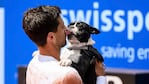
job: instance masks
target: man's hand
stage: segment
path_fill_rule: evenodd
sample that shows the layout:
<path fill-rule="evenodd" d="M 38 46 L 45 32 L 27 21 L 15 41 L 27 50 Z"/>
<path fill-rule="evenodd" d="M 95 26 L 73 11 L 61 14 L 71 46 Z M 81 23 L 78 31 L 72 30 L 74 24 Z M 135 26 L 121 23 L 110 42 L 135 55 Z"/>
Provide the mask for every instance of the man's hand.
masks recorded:
<path fill-rule="evenodd" d="M 99 61 L 99 63 L 96 59 L 95 72 L 96 70 L 96 75 L 99 76 L 104 76 L 105 74 L 105 67 L 104 63 Z"/>

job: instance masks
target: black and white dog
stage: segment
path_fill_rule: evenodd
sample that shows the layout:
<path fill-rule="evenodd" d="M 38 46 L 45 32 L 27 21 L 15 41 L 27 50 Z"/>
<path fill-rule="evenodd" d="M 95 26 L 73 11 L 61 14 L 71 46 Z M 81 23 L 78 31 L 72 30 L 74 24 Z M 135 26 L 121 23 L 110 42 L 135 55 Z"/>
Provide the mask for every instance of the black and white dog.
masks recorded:
<path fill-rule="evenodd" d="M 73 22 L 68 25 L 68 30 L 69 28 L 70 34 L 68 36 L 68 47 L 63 49 L 62 53 L 61 54 L 61 65 L 67 66 L 71 66 L 75 68 L 79 73 L 82 79 L 84 84 L 96 84 L 96 77 L 95 66 L 95 62 L 96 60 L 102 62 L 104 61 L 103 57 L 101 55 L 93 46 L 94 42 L 91 38 L 91 34 L 99 34 L 100 32 L 100 31 L 84 22 Z"/>

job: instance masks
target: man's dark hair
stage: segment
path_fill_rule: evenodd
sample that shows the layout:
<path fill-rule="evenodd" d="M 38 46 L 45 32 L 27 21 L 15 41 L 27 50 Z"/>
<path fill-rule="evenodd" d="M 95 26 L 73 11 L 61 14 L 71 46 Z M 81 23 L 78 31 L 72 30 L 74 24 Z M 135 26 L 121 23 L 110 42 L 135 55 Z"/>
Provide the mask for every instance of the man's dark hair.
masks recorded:
<path fill-rule="evenodd" d="M 24 14 L 23 21 L 23 28 L 26 33 L 33 42 L 34 42 L 39 46 L 44 46 L 46 43 L 47 36 L 49 32 L 56 32 L 57 30 L 57 28 L 59 24 L 58 18 L 60 17 L 60 12 L 61 14 L 60 8 L 56 6 L 38 6 L 40 7 L 30 9 Z"/>

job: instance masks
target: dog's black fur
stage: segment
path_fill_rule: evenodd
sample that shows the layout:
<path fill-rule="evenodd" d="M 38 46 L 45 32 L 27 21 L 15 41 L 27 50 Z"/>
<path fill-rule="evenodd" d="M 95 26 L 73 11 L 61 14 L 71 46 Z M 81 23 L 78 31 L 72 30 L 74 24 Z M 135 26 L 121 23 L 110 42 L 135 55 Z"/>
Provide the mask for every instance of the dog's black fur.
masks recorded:
<path fill-rule="evenodd" d="M 98 34 L 101 32 L 95 28 L 91 27 L 91 26 L 84 22 L 73 22 L 68 25 L 68 27 L 71 33 L 68 36 L 68 41 L 71 41 L 75 39 L 72 38 L 76 38 L 75 40 L 76 40 L 80 43 L 75 43 L 77 44 L 86 43 L 84 46 L 84 44 L 77 48 L 74 46 L 76 48 L 71 47 L 67 49 L 70 51 L 74 51 L 74 53 L 74 54 L 71 54 L 66 58 L 72 61 L 71 66 L 75 68 L 78 72 L 80 75 L 82 79 L 84 84 L 96 84 L 96 79 L 97 75 L 96 77 L 95 66 L 96 60 L 101 62 L 105 61 L 104 60 L 102 56 L 97 50 L 97 49 L 94 48 L 92 44 L 87 44 L 89 41 L 91 37 L 91 34 Z M 76 53 L 79 52 L 80 54 L 80 56 L 75 56 L 78 54 L 75 54 Z M 72 43 L 70 42 L 71 45 L 73 45 L 73 41 Z"/>

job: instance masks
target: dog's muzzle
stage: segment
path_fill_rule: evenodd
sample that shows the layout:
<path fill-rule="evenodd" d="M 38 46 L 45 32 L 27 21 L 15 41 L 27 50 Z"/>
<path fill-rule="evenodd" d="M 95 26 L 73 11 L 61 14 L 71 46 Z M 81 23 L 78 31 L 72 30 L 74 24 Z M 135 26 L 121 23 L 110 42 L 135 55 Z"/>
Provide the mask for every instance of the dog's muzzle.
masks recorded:
<path fill-rule="evenodd" d="M 71 34 L 71 32 L 68 28 L 67 30 L 66 28 L 65 33 L 67 36 Z"/>

